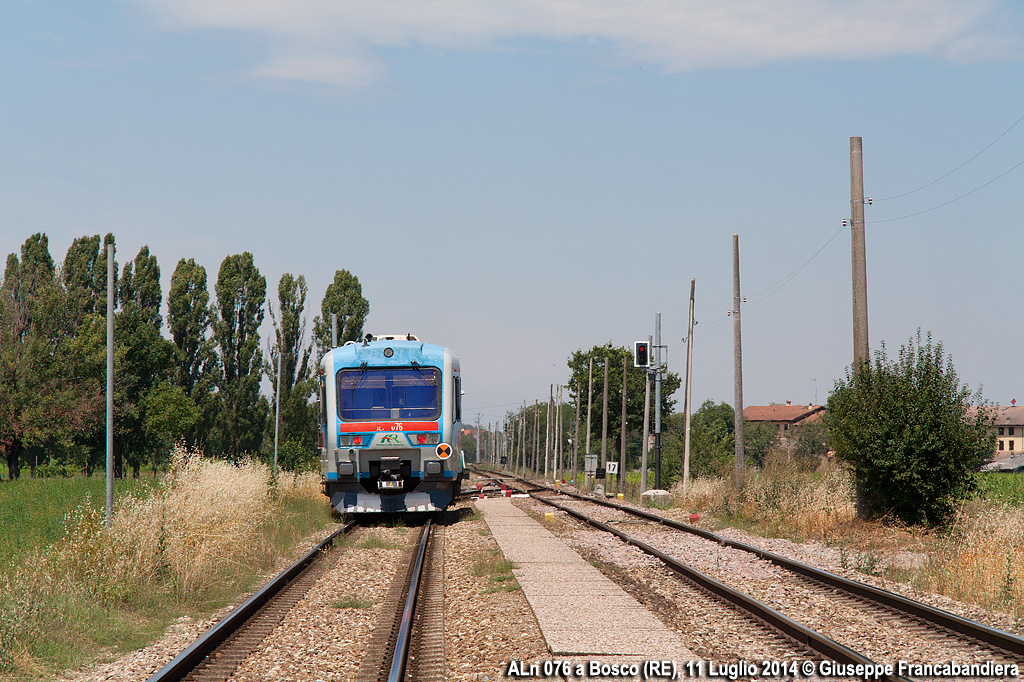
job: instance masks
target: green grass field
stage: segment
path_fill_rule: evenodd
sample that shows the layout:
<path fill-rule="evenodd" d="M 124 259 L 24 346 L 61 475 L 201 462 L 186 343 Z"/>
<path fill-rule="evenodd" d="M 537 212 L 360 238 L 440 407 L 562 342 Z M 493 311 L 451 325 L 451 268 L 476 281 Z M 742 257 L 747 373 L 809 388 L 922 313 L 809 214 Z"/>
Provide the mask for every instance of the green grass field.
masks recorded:
<path fill-rule="evenodd" d="M 34 551 L 50 547 L 63 537 L 65 516 L 88 499 L 94 509 L 103 510 L 105 503 L 105 478 L 102 472 L 89 478 L 82 476 L 71 478 L 31 479 L 26 476 L 16 480 L 0 482 L 0 571 L 7 572 L 21 564 L 24 557 Z M 152 478 L 114 480 L 115 501 L 124 495 L 145 496 L 156 484 Z"/>
<path fill-rule="evenodd" d="M 1016 506 L 1024 506 L 1024 474 L 1012 473 L 984 472 L 977 475 L 980 496 L 990 500 L 1002 502 Z"/>

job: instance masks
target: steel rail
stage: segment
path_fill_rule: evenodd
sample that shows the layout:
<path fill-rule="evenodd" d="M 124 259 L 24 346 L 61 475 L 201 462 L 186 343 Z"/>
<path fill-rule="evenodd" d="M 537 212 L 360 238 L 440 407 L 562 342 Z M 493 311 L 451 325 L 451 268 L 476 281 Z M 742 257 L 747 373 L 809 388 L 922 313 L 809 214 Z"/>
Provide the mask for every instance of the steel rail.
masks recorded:
<path fill-rule="evenodd" d="M 315 559 L 334 542 L 335 538 L 352 530 L 356 525 L 355 521 L 350 521 L 333 533 L 286 569 L 196 640 L 161 669 L 149 678 L 148 682 L 177 682 L 184 679 L 205 659 L 238 630 L 287 585 L 312 564 Z"/>
<path fill-rule="evenodd" d="M 604 500 L 547 486 L 538 486 L 543 489 L 612 508 L 708 539 L 721 545 L 751 553 L 782 568 L 841 591 L 957 633 L 1017 655 L 1024 655 L 1024 638 L 961 617 L 946 611 L 909 599 L 898 594 L 806 565 L 760 548 L 737 541 L 729 540 L 709 531 L 646 511 Z M 538 485 L 528 481 L 533 487 Z"/>
<path fill-rule="evenodd" d="M 659 559 L 668 567 L 704 589 L 747 612 L 801 644 L 830 660 L 845 664 L 871 666 L 871 669 L 878 669 L 879 664 L 849 648 L 819 633 L 804 626 L 765 604 L 737 591 L 667 554 L 605 523 L 589 517 L 583 513 L 534 494 L 530 493 L 533 498 L 555 507 L 586 523 L 617 536 L 626 542 Z M 891 682 L 909 682 L 905 677 L 882 674 L 877 678 Z"/>
<path fill-rule="evenodd" d="M 414 614 L 424 565 L 424 561 L 431 531 L 432 521 L 428 518 L 424 525 L 415 560 L 411 573 L 410 582 L 396 639 L 395 647 L 388 676 L 388 682 L 399 682 L 404 677 L 409 649 Z"/>

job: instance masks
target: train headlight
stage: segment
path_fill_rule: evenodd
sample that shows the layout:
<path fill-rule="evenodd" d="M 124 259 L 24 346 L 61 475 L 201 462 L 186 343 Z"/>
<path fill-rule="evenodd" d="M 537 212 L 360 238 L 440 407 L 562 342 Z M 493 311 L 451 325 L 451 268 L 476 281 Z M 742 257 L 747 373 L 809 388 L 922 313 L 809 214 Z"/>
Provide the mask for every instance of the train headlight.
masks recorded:
<path fill-rule="evenodd" d="M 338 447 L 349 447 L 353 445 L 362 445 L 363 441 L 363 435 L 344 435 L 338 434 Z"/>
<path fill-rule="evenodd" d="M 440 434 L 436 433 L 422 433 L 416 435 L 417 444 L 422 445 L 436 445 L 440 443 Z"/>

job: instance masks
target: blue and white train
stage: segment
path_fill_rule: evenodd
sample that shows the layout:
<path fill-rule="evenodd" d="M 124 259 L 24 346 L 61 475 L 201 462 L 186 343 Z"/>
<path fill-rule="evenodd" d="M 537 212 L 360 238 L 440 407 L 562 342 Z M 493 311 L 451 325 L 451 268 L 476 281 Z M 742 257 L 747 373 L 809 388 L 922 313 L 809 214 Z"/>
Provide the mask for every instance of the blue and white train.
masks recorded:
<path fill-rule="evenodd" d="M 321 359 L 319 377 L 321 460 L 324 491 L 338 511 L 345 513 L 376 513 L 429 512 L 447 508 L 459 492 L 465 464 L 461 448 L 461 379 L 459 359 L 447 347 L 421 342 L 413 335 L 367 336 L 365 340 L 334 348 Z"/>

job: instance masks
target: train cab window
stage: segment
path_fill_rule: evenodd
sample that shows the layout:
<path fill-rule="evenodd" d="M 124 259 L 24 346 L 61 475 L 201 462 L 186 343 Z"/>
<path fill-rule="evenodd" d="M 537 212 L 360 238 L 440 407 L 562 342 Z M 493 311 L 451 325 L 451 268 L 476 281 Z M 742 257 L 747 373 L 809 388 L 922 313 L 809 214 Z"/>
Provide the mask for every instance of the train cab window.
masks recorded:
<path fill-rule="evenodd" d="M 454 393 L 453 398 L 453 423 L 457 422 L 461 422 L 461 378 L 455 375 L 453 383 L 453 389 Z"/>
<path fill-rule="evenodd" d="M 344 369 L 338 372 L 336 384 L 339 417 L 344 420 L 437 419 L 440 415 L 440 372 L 435 368 L 418 366 L 409 368 L 360 368 Z"/>

